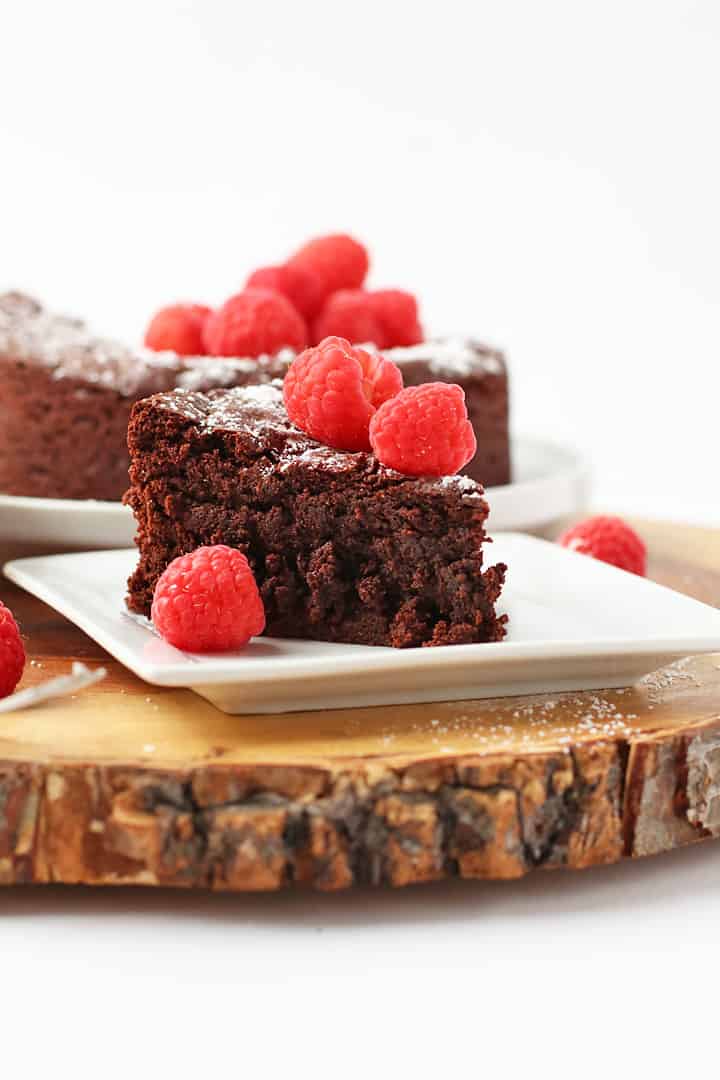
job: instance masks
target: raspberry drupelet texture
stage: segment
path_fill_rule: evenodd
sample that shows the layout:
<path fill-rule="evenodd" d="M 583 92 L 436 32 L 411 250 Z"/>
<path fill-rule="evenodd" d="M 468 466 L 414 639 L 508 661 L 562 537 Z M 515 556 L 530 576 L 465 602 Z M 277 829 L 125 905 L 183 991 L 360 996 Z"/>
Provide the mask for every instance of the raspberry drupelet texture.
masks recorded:
<path fill-rule="evenodd" d="M 160 577 L 155 588 L 151 612 L 152 623 L 164 639 L 177 648 L 191 652 L 223 652 L 243 647 L 252 637 L 262 633 L 265 626 L 264 608 L 252 571 L 244 554 L 225 545 L 199 547 L 191 553 L 174 559 Z"/>
<path fill-rule="evenodd" d="M 379 354 L 353 347 L 348 341 L 338 337 L 329 337 L 318 346 L 305 351 L 293 361 L 283 382 L 283 396 L 288 415 L 294 423 L 314 439 L 338 449 L 357 451 L 370 449 L 369 426 L 376 409 L 402 389 L 402 374 L 395 364 Z"/>
<path fill-rule="evenodd" d="M 254 271 L 247 280 L 245 288 L 250 289 L 262 288 L 279 293 L 286 297 L 306 320 L 312 320 L 318 313 L 324 300 L 324 290 L 321 280 L 311 267 L 299 265 L 279 265 L 260 268 Z"/>
<path fill-rule="evenodd" d="M 476 438 L 468 418 L 463 389 L 459 385 L 443 383 L 427 383 L 422 385 L 406 388 L 381 406 L 370 421 L 370 442 L 376 457 L 385 465 L 407 475 L 435 477 L 456 474 L 476 453 Z"/>
<path fill-rule="evenodd" d="M 418 314 L 418 306 L 416 298 L 410 293 L 395 289 L 373 291 L 368 294 L 370 307 L 380 327 L 382 339 L 381 347 L 386 348 L 412 346 L 423 342 L 423 333 Z"/>
<path fill-rule="evenodd" d="M 645 576 L 647 559 L 646 546 L 638 534 L 620 517 L 599 515 L 587 519 L 565 531 L 560 537 L 558 542 L 571 550 L 594 558 L 640 576 Z"/>
<path fill-rule="evenodd" d="M 24 669 L 26 658 L 24 647 L 17 624 L 10 610 L 0 602 L 0 698 L 6 697 L 13 692 L 21 677 Z"/>
<path fill-rule="evenodd" d="M 334 234 L 316 238 L 308 242 L 288 260 L 288 265 L 311 269 L 321 281 L 325 298 L 339 289 L 355 289 L 360 287 L 364 281 L 369 267 L 369 258 L 366 248 L 348 234 Z"/>
<path fill-rule="evenodd" d="M 207 319 L 204 329 L 204 341 L 206 350 L 210 355 L 232 357 L 257 357 L 264 354 L 274 354 L 286 346 L 298 351 L 307 345 L 307 327 L 302 317 L 290 301 L 279 293 L 264 289 L 248 289 L 231 297 Z"/>
<path fill-rule="evenodd" d="M 353 344 L 374 343 L 378 348 L 385 345 L 383 329 L 371 303 L 371 294 L 359 289 L 343 289 L 334 293 L 328 298 L 312 328 L 312 341 L 317 344 L 329 336 L 341 337 Z"/>
<path fill-rule="evenodd" d="M 148 325 L 145 336 L 145 346 L 156 351 L 170 350 L 180 355 L 196 356 L 204 354 L 203 329 L 211 310 L 208 306 L 194 304 L 178 304 L 165 307 L 159 310 Z"/>

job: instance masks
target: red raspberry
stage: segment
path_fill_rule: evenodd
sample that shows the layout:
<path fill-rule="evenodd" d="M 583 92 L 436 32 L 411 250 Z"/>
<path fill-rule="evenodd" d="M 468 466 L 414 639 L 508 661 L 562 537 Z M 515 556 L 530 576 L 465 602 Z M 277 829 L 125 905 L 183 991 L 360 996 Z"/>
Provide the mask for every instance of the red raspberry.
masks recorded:
<path fill-rule="evenodd" d="M 316 316 L 322 305 L 324 297 L 324 290 L 321 280 L 311 267 L 288 265 L 279 265 L 260 268 L 254 271 L 247 280 L 245 288 L 250 289 L 262 288 L 285 295 L 305 319 L 311 319 Z"/>
<path fill-rule="evenodd" d="M 640 576 L 645 576 L 647 551 L 645 544 L 635 531 L 619 517 L 599 515 L 589 518 L 565 531 L 560 537 L 558 542 L 569 549 L 595 558 Z"/>
<path fill-rule="evenodd" d="M 307 343 L 307 329 L 303 319 L 288 299 L 283 295 L 263 289 L 249 289 L 233 296 L 208 317 L 204 330 L 204 341 L 208 354 L 216 356 L 256 357 L 265 354 L 274 354 L 284 347 L 289 347 L 297 351 L 303 349 Z"/>
<path fill-rule="evenodd" d="M 417 299 L 411 294 L 398 289 L 376 291 L 369 294 L 371 308 L 381 328 L 383 348 L 410 346 L 421 343 L 423 339 L 423 332 L 419 321 Z"/>
<path fill-rule="evenodd" d="M 396 365 L 379 354 L 352 347 L 348 341 L 338 337 L 329 337 L 318 346 L 305 351 L 293 361 L 284 379 L 283 388 L 284 401 L 291 420 L 313 438 L 332 447 L 353 451 L 369 450 L 369 424 L 377 408 L 402 389 L 402 375 Z"/>
<path fill-rule="evenodd" d="M 209 307 L 196 304 L 177 304 L 160 309 L 151 320 L 145 335 L 145 346 L 156 351 L 170 350 L 182 355 L 198 356 L 204 354 L 203 329 L 206 321 L 211 312 Z"/>
<path fill-rule="evenodd" d="M 379 408 L 370 422 L 370 439 L 373 450 L 381 463 L 402 473 L 419 476 L 442 476 L 457 473 L 476 453 L 476 439 L 467 415 L 464 391 L 459 385 L 444 383 L 427 383 L 405 389 Z"/>
<path fill-rule="evenodd" d="M 199 547 L 191 553 L 174 559 L 165 570 L 156 584 L 151 613 L 153 623 L 162 637 L 177 648 L 191 652 L 217 652 L 233 650 L 245 645 L 251 637 L 259 635 L 265 627 L 265 614 L 258 588 L 246 557 L 239 550 L 223 545 Z"/>
<path fill-rule="evenodd" d="M 22 675 L 26 660 L 25 651 L 18 627 L 12 614 L 7 607 L 0 602 L 0 698 L 6 697 L 13 692 Z"/>
<path fill-rule="evenodd" d="M 288 265 L 299 266 L 312 269 L 321 280 L 325 297 L 338 290 L 360 288 L 365 278 L 370 264 L 366 248 L 346 233 L 317 237 L 305 244 L 299 251 L 288 260 Z"/>
<path fill-rule="evenodd" d="M 352 290 L 347 289 L 335 292 L 327 300 L 312 328 L 312 339 L 316 344 L 330 336 L 342 337 L 354 344 L 373 343 L 379 347 L 384 347 L 384 335 L 379 321 L 371 305 L 370 294 L 360 289 Z"/>

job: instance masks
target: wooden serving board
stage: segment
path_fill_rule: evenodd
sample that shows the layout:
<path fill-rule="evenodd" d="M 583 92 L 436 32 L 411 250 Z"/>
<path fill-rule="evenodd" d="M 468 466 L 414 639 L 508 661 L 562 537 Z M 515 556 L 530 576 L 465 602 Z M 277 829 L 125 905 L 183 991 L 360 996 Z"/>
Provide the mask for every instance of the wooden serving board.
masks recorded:
<path fill-rule="evenodd" d="M 535 868 L 580 868 L 658 852 L 720 834 L 720 655 L 681 662 L 626 690 L 256 717 L 224 715 L 191 692 L 148 686 L 130 674 L 74 626 L 37 600 L 3 582 L 0 597 L 14 610 L 25 634 L 30 659 L 23 686 L 66 672 L 73 658 L 108 667 L 108 679 L 72 698 L 0 717 L 0 884 L 46 882 L 167 885 L 235 890 L 273 890 L 295 882 L 329 890 L 370 882 L 402 885 L 447 877 L 516 878 Z M 651 577 L 720 607 L 720 531 L 638 522 L 651 550 Z"/>

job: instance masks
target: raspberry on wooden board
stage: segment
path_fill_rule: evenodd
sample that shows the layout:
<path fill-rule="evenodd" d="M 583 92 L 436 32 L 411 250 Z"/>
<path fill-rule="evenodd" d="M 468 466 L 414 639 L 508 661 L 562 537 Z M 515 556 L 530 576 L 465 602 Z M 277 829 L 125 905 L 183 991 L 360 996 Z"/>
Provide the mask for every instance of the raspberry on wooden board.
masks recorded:
<path fill-rule="evenodd" d="M 599 515 L 587 519 L 565 531 L 558 540 L 561 545 L 581 554 L 589 555 L 594 558 L 640 576 L 645 576 L 647 557 L 646 546 L 635 530 L 620 518 L 615 516 Z"/>

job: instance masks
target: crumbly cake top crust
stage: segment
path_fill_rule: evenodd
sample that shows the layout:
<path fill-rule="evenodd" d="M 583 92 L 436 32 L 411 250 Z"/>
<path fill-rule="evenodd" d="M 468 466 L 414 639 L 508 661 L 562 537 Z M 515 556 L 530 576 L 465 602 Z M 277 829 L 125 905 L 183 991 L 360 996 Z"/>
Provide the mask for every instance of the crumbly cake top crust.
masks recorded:
<path fill-rule="evenodd" d="M 282 375 L 293 356 L 292 350 L 284 350 L 276 357 L 232 358 L 182 357 L 174 353 L 130 348 L 115 340 L 98 337 L 80 320 L 50 313 L 32 298 L 21 293 L 13 292 L 0 295 L 0 356 L 52 368 L 53 379 L 69 378 L 78 379 L 114 390 L 127 397 L 157 393 L 177 385 L 192 390 L 233 383 L 240 374 L 254 375 L 259 367 L 267 368 L 268 377 Z"/>
<path fill-rule="evenodd" d="M 501 351 L 467 338 L 452 337 L 438 340 L 432 340 L 415 346 L 394 348 L 386 351 L 386 355 L 401 368 L 406 364 L 420 362 L 428 366 L 431 373 L 438 376 L 452 374 L 459 378 L 468 377 L 475 373 L 503 374 L 506 369 L 504 357 Z"/>
<path fill-rule="evenodd" d="M 281 381 L 275 379 L 272 383 L 199 393 L 181 389 L 157 395 L 153 399 L 153 406 L 172 413 L 191 423 L 203 434 L 241 434 L 257 454 L 268 451 L 273 455 L 273 468 L 281 470 L 301 464 L 330 470 L 334 473 L 372 473 L 377 479 L 395 483 L 412 479 L 384 466 L 370 453 L 354 453 L 337 450 L 316 442 L 289 421 L 282 399 Z M 466 500 L 485 506 L 482 486 L 466 476 L 457 475 L 418 481 L 418 492 L 439 494 L 444 491 L 454 490 Z"/>

